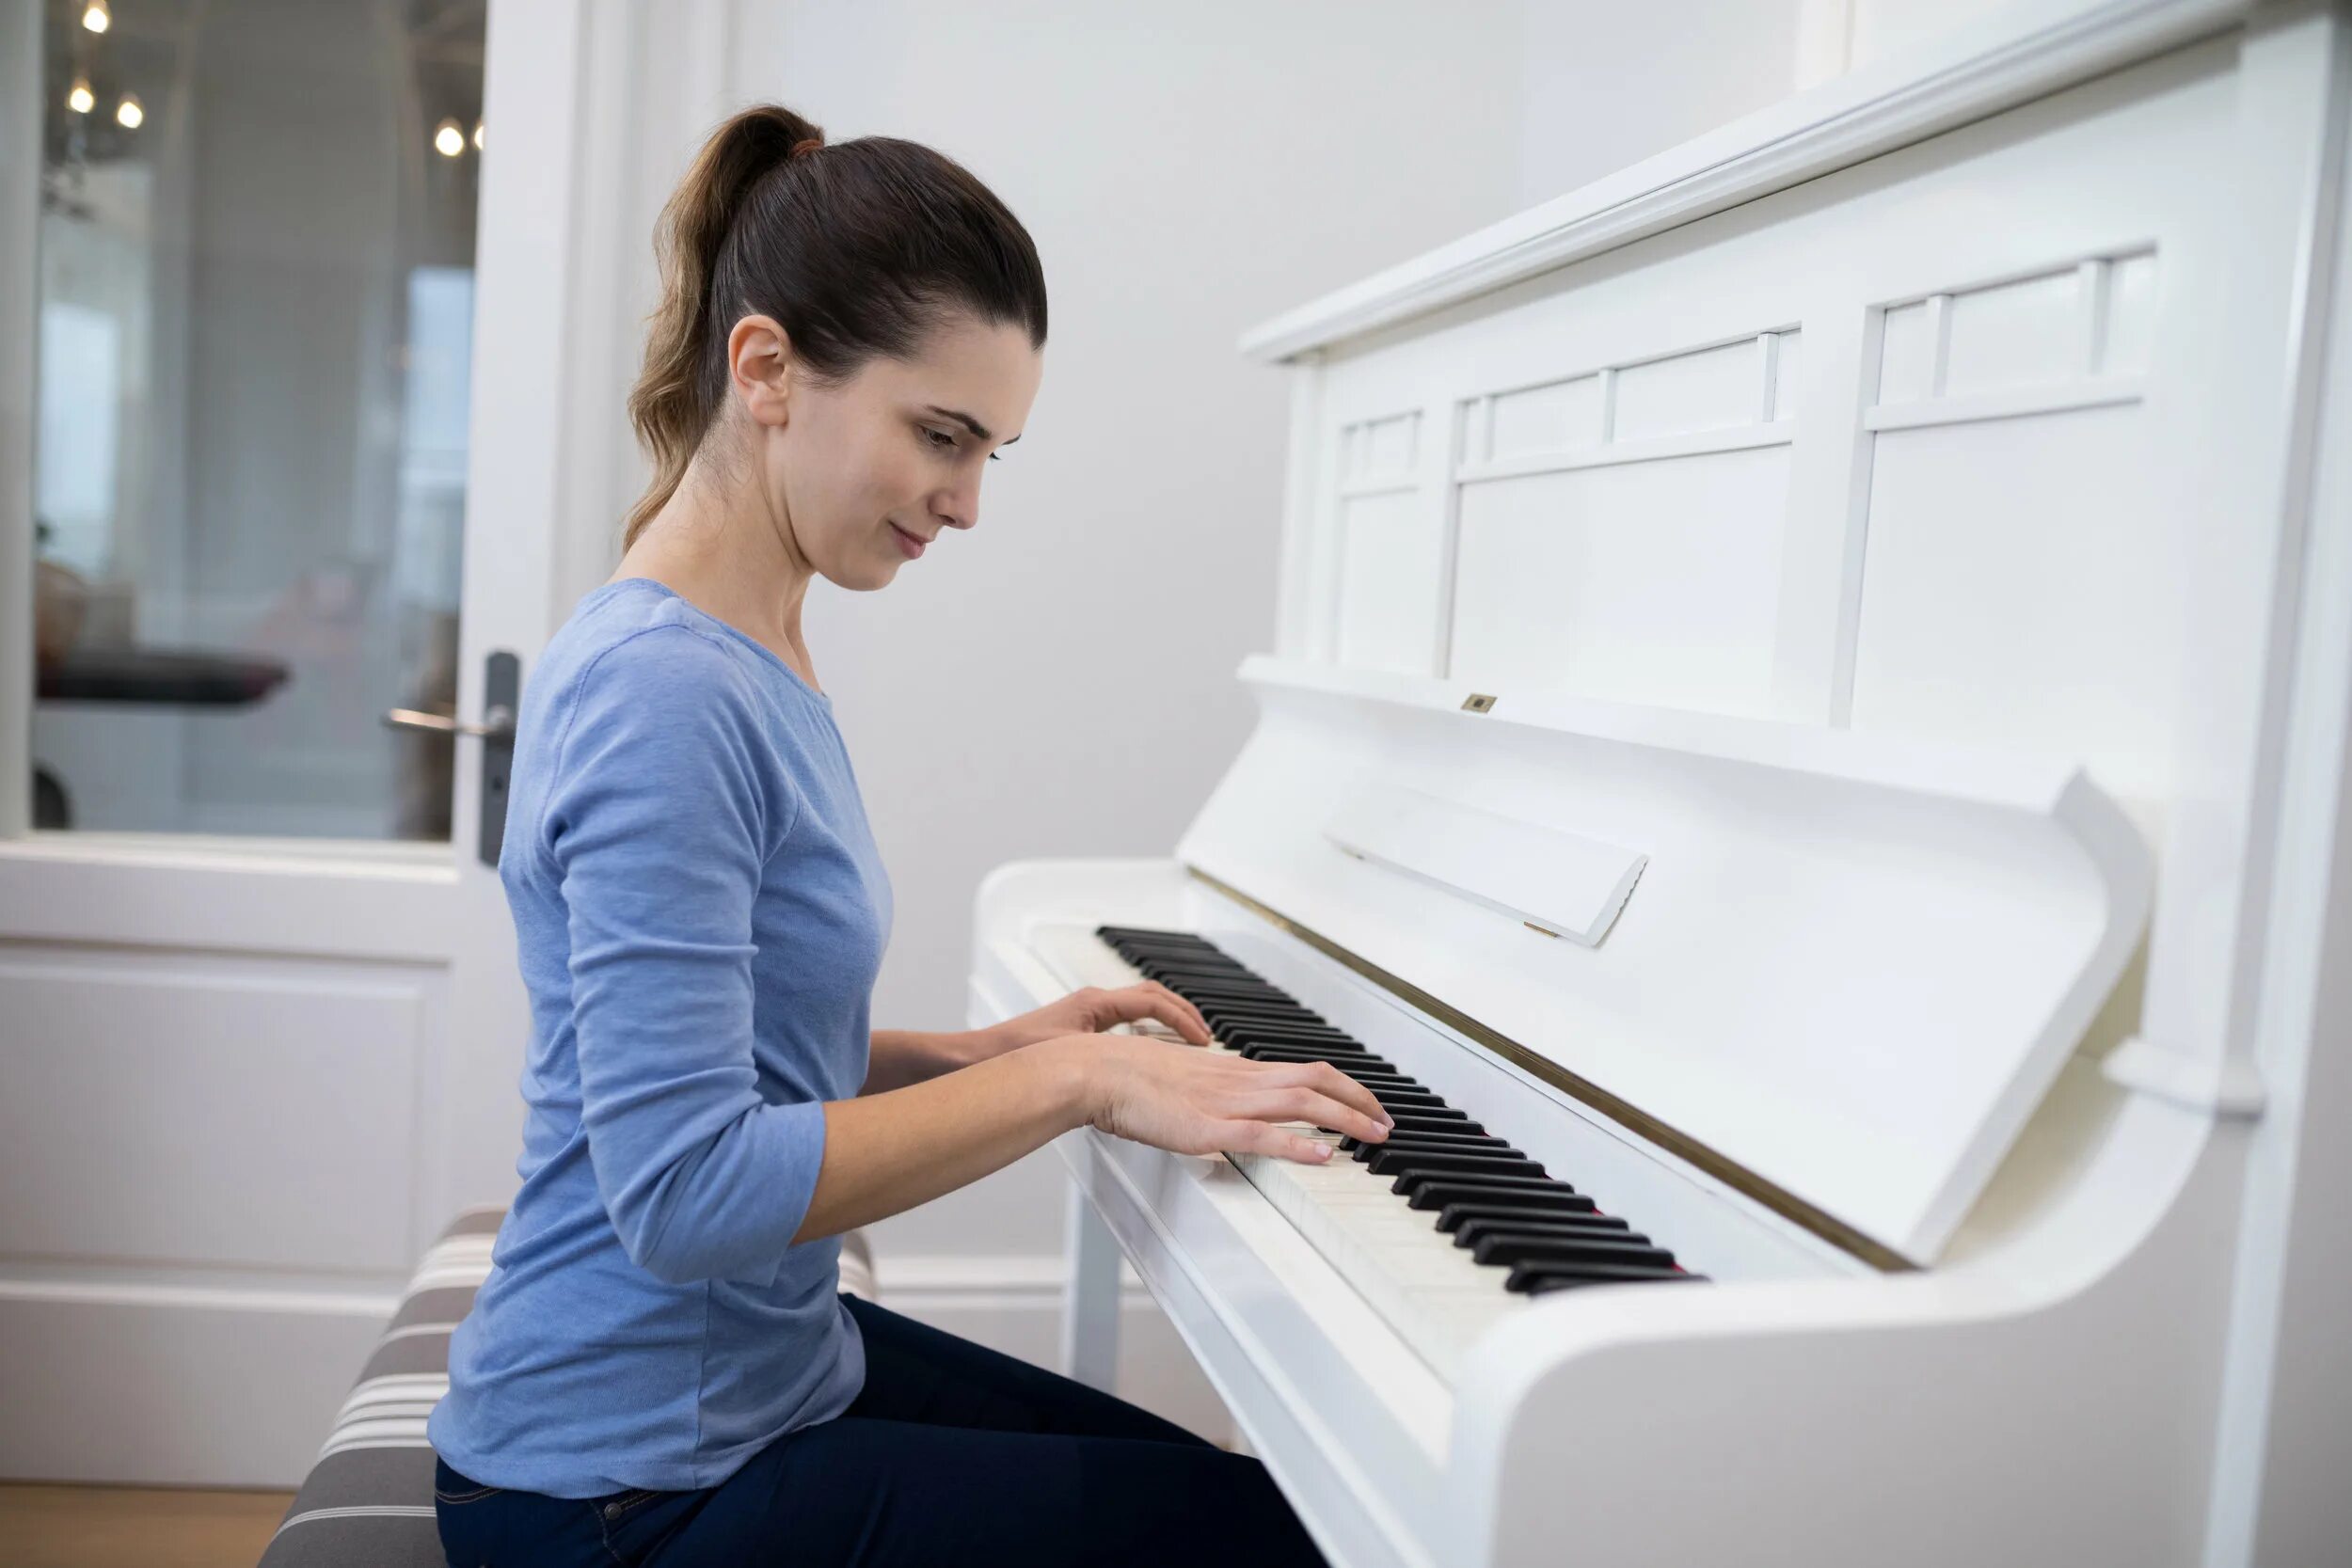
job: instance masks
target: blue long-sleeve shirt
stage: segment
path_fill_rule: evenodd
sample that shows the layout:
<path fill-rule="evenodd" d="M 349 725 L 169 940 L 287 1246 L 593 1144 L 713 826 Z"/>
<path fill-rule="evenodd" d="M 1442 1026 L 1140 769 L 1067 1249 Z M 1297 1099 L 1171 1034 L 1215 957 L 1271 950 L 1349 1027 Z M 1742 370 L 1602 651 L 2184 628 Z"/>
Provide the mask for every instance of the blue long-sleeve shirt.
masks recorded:
<path fill-rule="evenodd" d="M 501 871 L 534 1023 L 521 1086 L 527 1109 L 520 1189 L 496 1240 L 490 1275 L 451 1343 L 451 1390 L 430 1418 L 429 1438 L 453 1468 L 484 1483 L 578 1498 L 635 1487 L 678 1490 L 714 1486 L 778 1434 L 839 1414 L 863 1385 L 863 1348 L 836 1295 L 837 1241 L 792 1244 L 812 1196 L 825 1143 L 821 1101 L 856 1095 L 867 1069 L 870 993 L 890 924 L 891 895 L 830 705 L 768 649 L 648 579 L 623 579 L 589 594 L 544 653 L 521 705 Z"/>

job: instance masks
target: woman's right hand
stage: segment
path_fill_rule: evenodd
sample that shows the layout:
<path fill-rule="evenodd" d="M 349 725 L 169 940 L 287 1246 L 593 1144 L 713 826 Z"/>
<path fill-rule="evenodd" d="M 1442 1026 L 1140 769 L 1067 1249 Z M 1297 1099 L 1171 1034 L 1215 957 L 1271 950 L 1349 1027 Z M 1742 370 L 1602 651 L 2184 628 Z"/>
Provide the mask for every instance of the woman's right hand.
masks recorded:
<path fill-rule="evenodd" d="M 1086 1120 L 1101 1131 L 1180 1153 L 1251 1152 L 1318 1164 L 1330 1158 L 1333 1145 L 1278 1124 L 1298 1121 L 1378 1142 L 1394 1124 L 1368 1089 L 1327 1063 L 1262 1063 L 1184 1044 L 1141 1036 L 1068 1035 L 1033 1048 L 1068 1054 L 1079 1072 Z"/>

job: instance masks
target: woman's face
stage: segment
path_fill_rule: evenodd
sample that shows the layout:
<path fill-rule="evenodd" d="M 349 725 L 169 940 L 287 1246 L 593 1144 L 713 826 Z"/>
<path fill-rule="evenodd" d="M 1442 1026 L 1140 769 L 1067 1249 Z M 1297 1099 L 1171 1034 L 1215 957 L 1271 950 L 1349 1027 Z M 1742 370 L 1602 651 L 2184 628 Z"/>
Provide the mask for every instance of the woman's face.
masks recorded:
<path fill-rule="evenodd" d="M 915 358 L 875 357 L 840 385 L 825 386 L 793 371 L 787 351 L 772 373 L 746 385 L 739 354 L 739 386 L 758 429 L 761 478 L 773 515 L 803 560 L 826 579 L 848 589 L 878 590 L 926 551 L 944 529 L 972 529 L 978 520 L 982 473 L 999 449 L 1019 438 L 1038 389 L 1042 356 L 1018 326 L 990 325 L 959 311 L 931 333 Z"/>

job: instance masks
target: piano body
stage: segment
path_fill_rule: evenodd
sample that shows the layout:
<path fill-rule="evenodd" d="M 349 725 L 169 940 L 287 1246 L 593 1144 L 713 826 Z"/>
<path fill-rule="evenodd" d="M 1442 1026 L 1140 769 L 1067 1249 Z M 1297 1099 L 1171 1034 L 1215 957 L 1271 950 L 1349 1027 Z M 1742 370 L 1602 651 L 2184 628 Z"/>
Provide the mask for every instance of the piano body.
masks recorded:
<path fill-rule="evenodd" d="M 2134 0 L 2020 33 L 2009 23 L 1818 90 L 1284 316 L 1244 340 L 1294 386 L 1277 651 L 1244 664 L 1257 727 L 1167 861 L 1017 863 L 979 890 L 970 999 L 976 1024 L 1148 972 L 1216 1006 L 1225 1049 L 1332 1053 L 1414 1115 L 1417 1153 L 1315 1166 L 1171 1155 L 1082 1130 L 1059 1143 L 1073 1180 L 1071 1368 L 1107 1385 L 1122 1256 L 1134 1265 L 1335 1563 L 2169 1563 L 2244 1560 L 2260 1498 L 2266 1368 L 2237 1338 L 2297 1193 L 2263 1142 L 2351 1107 L 2302 1092 L 2352 694 L 2352 484 L 2319 422 L 2352 391 L 2339 222 L 2347 90 L 2345 20 L 2331 8 Z"/>

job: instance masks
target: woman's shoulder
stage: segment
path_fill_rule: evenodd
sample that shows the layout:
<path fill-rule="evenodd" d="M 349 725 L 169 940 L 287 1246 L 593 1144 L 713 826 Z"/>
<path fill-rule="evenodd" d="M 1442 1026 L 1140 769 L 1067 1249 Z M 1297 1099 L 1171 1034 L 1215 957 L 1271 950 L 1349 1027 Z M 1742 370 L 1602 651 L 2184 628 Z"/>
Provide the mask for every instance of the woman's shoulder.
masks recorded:
<path fill-rule="evenodd" d="M 538 678 L 611 699 L 658 698 L 664 706 L 699 705 L 755 706 L 764 689 L 744 653 L 706 625 L 681 600 L 642 578 L 608 583 L 583 599 L 543 653 Z"/>
<path fill-rule="evenodd" d="M 691 749 L 713 744 L 755 753 L 773 751 L 779 727 L 773 697 L 745 654 L 681 610 L 681 600 L 630 589 L 627 578 L 587 596 L 546 647 L 527 695 L 526 709 L 544 704 L 544 721 L 535 727 L 525 714 L 523 745 L 536 727 L 539 740 L 562 752 L 618 744 Z"/>

